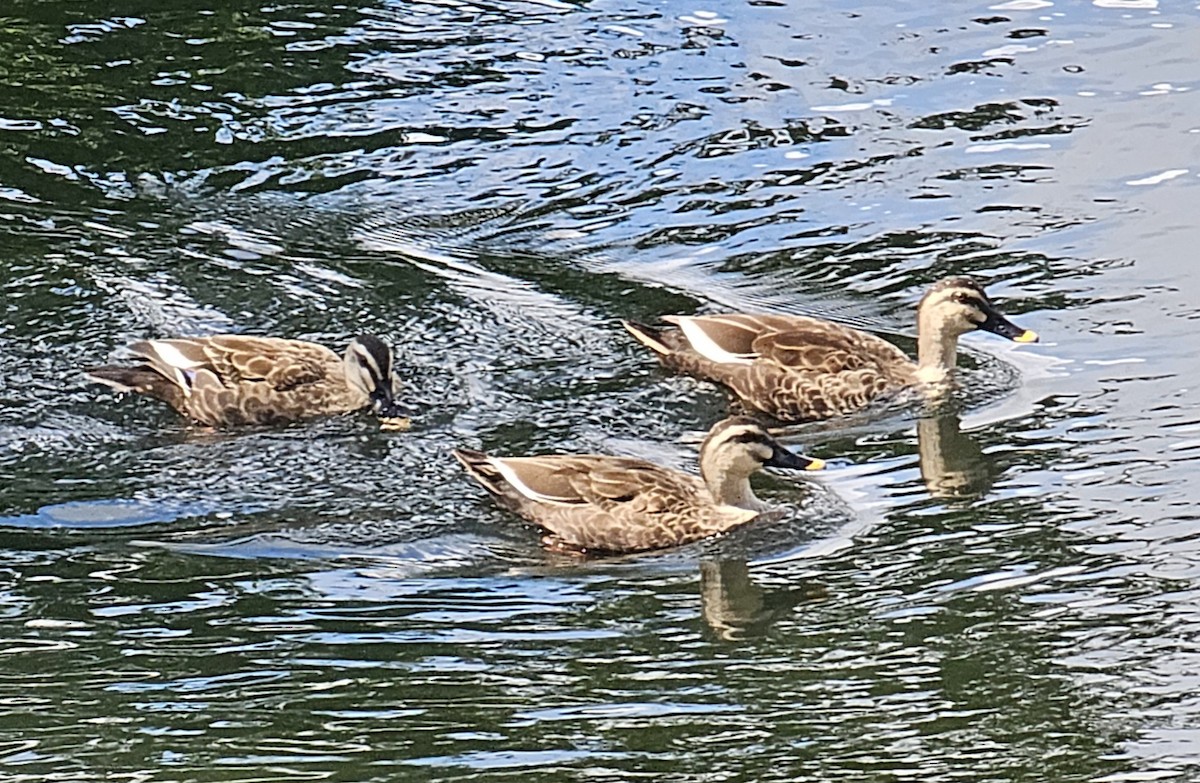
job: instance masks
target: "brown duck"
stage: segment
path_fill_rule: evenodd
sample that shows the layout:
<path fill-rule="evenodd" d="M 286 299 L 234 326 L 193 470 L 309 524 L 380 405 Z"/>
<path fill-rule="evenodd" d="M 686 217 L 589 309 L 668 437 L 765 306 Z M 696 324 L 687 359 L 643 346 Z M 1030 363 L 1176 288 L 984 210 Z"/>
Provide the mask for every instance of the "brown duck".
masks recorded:
<path fill-rule="evenodd" d="M 946 384 L 956 364 L 958 336 L 979 328 L 1018 342 L 1037 342 L 1037 334 L 1014 325 L 997 310 L 979 284 L 967 277 L 950 277 L 933 284 L 922 299 L 917 309 L 918 357 L 916 363 L 894 345 L 874 335 L 844 325 L 810 317 L 763 314 L 723 314 L 707 316 L 668 316 L 662 319 L 673 326 L 652 327 L 629 321 L 622 322 L 634 337 L 657 354 L 666 367 L 726 385 L 746 406 L 784 422 L 801 422 L 822 419 L 859 410 L 881 394 L 915 384 Z"/>
<path fill-rule="evenodd" d="M 580 552 L 631 552 L 677 546 L 732 529 L 754 519 L 769 508 L 755 497 L 748 478 L 763 467 L 816 470 L 825 464 L 820 460 L 795 454 L 772 439 L 759 423 L 747 417 L 734 417 L 719 422 L 711 430 L 700 449 L 700 476 L 679 472 L 639 459 L 597 455 L 563 455 L 505 458 L 492 457 L 478 451 L 459 449 L 453 453 L 468 471 L 502 505 L 548 531 L 542 542 L 554 548 Z"/>
<path fill-rule="evenodd" d="M 86 369 L 88 378 L 121 391 L 143 394 L 165 401 L 182 414 L 202 424 L 215 427 L 272 424 L 357 410 L 372 405 L 380 415 L 393 416 L 398 383 L 393 373 L 391 350 L 375 336 L 360 336 L 351 341 L 342 357 L 322 345 L 298 340 L 237 335 L 138 341 L 128 347 L 140 363 L 130 366 L 102 366 Z"/>

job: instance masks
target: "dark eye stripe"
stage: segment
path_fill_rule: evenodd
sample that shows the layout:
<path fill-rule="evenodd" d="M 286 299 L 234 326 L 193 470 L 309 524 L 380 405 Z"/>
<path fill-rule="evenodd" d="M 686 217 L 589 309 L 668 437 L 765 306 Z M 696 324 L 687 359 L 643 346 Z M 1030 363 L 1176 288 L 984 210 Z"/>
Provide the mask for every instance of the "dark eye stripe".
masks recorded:
<path fill-rule="evenodd" d="M 967 293 L 954 293 L 951 298 L 954 302 L 970 305 L 982 309 L 986 309 L 987 303 L 978 297 Z"/>

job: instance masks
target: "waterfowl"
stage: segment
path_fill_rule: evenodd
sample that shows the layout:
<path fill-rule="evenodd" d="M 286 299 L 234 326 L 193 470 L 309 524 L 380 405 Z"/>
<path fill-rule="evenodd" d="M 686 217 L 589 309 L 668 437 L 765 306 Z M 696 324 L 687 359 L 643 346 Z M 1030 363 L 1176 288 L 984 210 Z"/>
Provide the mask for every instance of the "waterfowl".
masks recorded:
<path fill-rule="evenodd" d="M 756 420 L 741 415 L 718 422 L 711 430 L 700 448 L 700 477 L 638 459 L 599 455 L 564 455 L 500 458 L 464 448 L 453 451 L 468 473 L 504 506 L 548 531 L 542 542 L 555 549 L 579 552 L 634 552 L 681 545 L 728 530 L 751 521 L 770 508 L 755 497 L 748 478 L 765 466 L 789 469 L 817 470 L 825 464 L 820 460 L 796 454 L 776 442 Z"/>
<path fill-rule="evenodd" d="M 391 349 L 380 339 L 369 335 L 353 338 L 342 357 L 322 345 L 299 340 L 237 335 L 216 336 L 137 341 L 128 347 L 140 363 L 130 366 L 111 365 L 88 368 L 84 372 L 92 380 L 120 391 L 147 395 L 165 401 L 182 414 L 202 424 L 215 427 L 273 424 L 357 410 L 371 405 L 383 416 L 393 416 L 398 383 L 393 373 Z"/>
<path fill-rule="evenodd" d="M 1038 341 L 1037 333 L 1015 326 L 990 301 L 981 285 L 967 277 L 950 277 L 931 285 L 917 307 L 918 357 L 915 363 L 902 350 L 877 336 L 837 323 L 803 316 L 734 313 L 706 316 L 664 316 L 670 326 L 653 327 L 625 320 L 623 325 L 638 341 L 655 352 L 666 367 L 723 384 L 738 396 L 744 405 L 780 421 L 794 423 L 822 419 L 859 410 L 881 394 L 917 384 L 945 384 L 956 365 L 958 336 L 978 328 L 1024 344 Z"/>

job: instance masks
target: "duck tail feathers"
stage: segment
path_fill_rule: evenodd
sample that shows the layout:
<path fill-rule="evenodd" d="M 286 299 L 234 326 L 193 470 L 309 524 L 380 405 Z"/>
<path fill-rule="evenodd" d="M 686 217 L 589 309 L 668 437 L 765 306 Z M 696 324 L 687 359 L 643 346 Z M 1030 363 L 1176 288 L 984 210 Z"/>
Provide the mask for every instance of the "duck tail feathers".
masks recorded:
<path fill-rule="evenodd" d="M 505 481 L 503 477 L 493 464 L 488 455 L 480 451 L 463 448 L 456 448 L 452 453 L 468 473 L 489 492 L 495 495 L 502 495 Z"/>
<path fill-rule="evenodd" d="M 649 326 L 641 323 L 629 320 L 623 320 L 621 325 L 642 344 L 658 354 L 664 356 L 669 355 L 673 350 L 663 338 L 668 329 Z"/>

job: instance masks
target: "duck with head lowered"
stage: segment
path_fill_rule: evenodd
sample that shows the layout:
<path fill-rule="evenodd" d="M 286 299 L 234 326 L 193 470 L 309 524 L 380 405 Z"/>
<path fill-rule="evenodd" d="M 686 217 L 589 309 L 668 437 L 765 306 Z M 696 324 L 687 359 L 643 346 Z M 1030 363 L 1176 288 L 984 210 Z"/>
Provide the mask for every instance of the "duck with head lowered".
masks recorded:
<path fill-rule="evenodd" d="M 823 419 L 856 411 L 884 393 L 919 384 L 946 384 L 956 365 L 958 336 L 979 329 L 1022 343 L 1037 342 L 1038 334 L 1014 325 L 991 303 L 982 286 L 968 277 L 947 277 L 929 288 L 917 308 L 918 356 L 915 362 L 893 344 L 866 332 L 826 320 L 802 316 L 740 313 L 694 316 L 665 316 L 666 327 L 653 327 L 625 320 L 624 326 L 637 340 L 657 354 L 664 366 L 727 386 L 748 407 L 782 422 L 795 423 Z"/>
<path fill-rule="evenodd" d="M 763 467 L 810 470 L 823 468 L 823 461 L 795 454 L 775 441 L 757 421 L 747 417 L 733 417 L 714 424 L 700 449 L 700 476 L 673 470 L 640 459 L 599 455 L 560 455 L 502 458 L 463 448 L 453 452 L 469 474 L 504 506 L 547 531 L 543 542 L 552 548 L 579 553 L 613 553 L 641 551 L 676 546 L 724 532 L 751 521 L 770 509 L 755 496 L 748 479 Z"/>
<path fill-rule="evenodd" d="M 87 378 L 120 391 L 147 395 L 167 402 L 180 413 L 204 425 L 215 427 L 274 424 L 352 411 L 371 406 L 382 416 L 395 421 L 398 381 L 394 373 L 391 349 L 377 337 L 366 335 L 353 338 L 342 357 L 320 344 L 298 340 L 228 334 L 211 336 L 138 341 L 128 347 L 138 361 L 131 365 L 110 365 L 87 368 Z"/>

